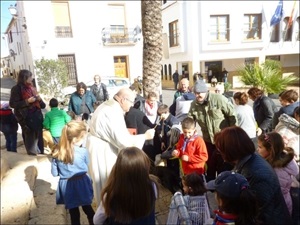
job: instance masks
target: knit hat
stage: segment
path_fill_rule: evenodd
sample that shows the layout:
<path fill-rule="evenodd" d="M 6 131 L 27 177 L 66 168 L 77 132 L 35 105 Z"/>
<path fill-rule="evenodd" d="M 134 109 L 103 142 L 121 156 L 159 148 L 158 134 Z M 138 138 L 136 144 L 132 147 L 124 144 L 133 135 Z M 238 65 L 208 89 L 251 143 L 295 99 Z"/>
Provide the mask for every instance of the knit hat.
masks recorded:
<path fill-rule="evenodd" d="M 9 102 L 7 101 L 1 101 L 1 103 L 0 108 L 3 109 L 9 109 Z"/>
<path fill-rule="evenodd" d="M 241 191 L 248 188 L 249 184 L 247 180 L 243 175 L 230 171 L 225 171 L 221 173 L 220 173 L 216 179 L 216 180 L 209 181 L 207 184 L 207 189 L 210 190 L 214 190 L 226 197 L 231 198 L 238 198 L 240 195 Z"/>
<path fill-rule="evenodd" d="M 200 80 L 196 81 L 196 82 L 194 86 L 194 92 L 197 93 L 204 93 L 208 92 L 208 89 L 205 82 L 203 80 Z"/>

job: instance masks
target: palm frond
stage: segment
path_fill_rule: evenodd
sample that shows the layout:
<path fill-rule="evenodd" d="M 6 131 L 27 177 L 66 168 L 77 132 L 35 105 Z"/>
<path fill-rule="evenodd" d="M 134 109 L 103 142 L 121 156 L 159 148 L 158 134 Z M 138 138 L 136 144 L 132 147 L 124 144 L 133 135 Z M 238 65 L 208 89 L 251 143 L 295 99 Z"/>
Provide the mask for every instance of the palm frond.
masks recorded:
<path fill-rule="evenodd" d="M 280 62 L 275 60 L 267 60 L 261 64 L 256 63 L 252 65 L 247 65 L 238 69 L 238 73 L 241 77 L 241 81 L 246 85 L 250 85 L 254 87 L 257 87 L 267 93 L 273 93 L 278 94 L 284 90 L 285 90 L 287 86 L 299 80 L 299 78 L 292 76 L 283 77 L 283 73 L 282 66 Z"/>

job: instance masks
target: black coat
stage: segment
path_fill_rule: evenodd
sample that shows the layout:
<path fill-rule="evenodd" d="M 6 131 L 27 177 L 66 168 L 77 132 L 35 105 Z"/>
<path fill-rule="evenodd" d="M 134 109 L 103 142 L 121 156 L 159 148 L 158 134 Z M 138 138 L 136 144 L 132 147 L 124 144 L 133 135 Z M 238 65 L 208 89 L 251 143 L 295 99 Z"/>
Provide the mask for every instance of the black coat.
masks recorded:
<path fill-rule="evenodd" d="M 237 172 L 243 175 L 248 181 L 251 189 L 255 191 L 258 201 L 259 209 L 258 220 L 264 222 L 261 224 L 276 225 L 284 225 L 292 224 L 291 218 L 283 196 L 281 190 L 278 178 L 275 172 L 269 163 L 259 155 L 255 153 L 248 156 L 238 162 L 234 169 L 236 173 Z"/>
<path fill-rule="evenodd" d="M 32 108 L 33 107 L 31 103 L 27 103 L 27 101 L 23 99 L 21 91 L 22 87 L 22 84 L 18 84 L 13 87 L 12 86 L 11 93 L 9 103 L 10 107 L 13 108 L 14 108 L 14 112 L 18 122 L 22 127 L 26 125 L 27 122 L 26 119 L 28 116 L 29 112 Z M 41 109 L 43 109 L 47 106 L 46 105 L 41 99 L 40 104 Z M 41 115 L 42 115 L 41 118 L 43 118 L 43 116 L 41 110 L 38 110 Z M 41 123 L 43 122 L 42 120 Z"/>
<path fill-rule="evenodd" d="M 137 130 L 137 134 L 144 134 L 148 129 L 153 128 L 154 128 L 155 125 L 150 122 L 150 121 L 144 113 L 138 109 L 131 107 L 129 111 L 125 114 L 125 120 L 127 128 L 136 128 Z"/>
<path fill-rule="evenodd" d="M 274 113 L 278 111 L 276 106 L 274 102 L 268 97 L 263 95 L 254 101 L 253 107 L 255 119 L 258 125 L 262 130 L 264 132 L 268 132 L 272 131 L 272 124 Z"/>

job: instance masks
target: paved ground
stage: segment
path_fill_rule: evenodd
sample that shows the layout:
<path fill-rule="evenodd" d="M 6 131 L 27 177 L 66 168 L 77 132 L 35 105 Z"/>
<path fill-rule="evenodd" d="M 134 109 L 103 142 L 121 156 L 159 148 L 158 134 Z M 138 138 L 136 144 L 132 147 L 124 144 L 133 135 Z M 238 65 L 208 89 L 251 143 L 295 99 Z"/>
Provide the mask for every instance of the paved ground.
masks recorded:
<path fill-rule="evenodd" d="M 27 155 L 23 145 L 21 134 L 19 132 L 18 139 L 18 153 L 13 153 L 5 151 L 5 139 L 1 133 L 1 179 L 3 174 L 6 176 L 1 180 L 1 224 L 28 224 L 43 224 L 70 224 L 69 217 L 63 206 L 57 206 L 55 203 L 55 195 L 58 179 L 53 177 L 50 172 L 50 157 L 46 155 L 30 156 Z M 169 191 L 161 186 L 159 197 L 156 203 L 156 214 L 157 224 L 165 224 L 167 219 L 168 209 L 172 195 Z M 1 78 L 1 100 L 9 100 L 10 89 L 16 82 L 9 78 Z M 163 102 L 170 106 L 172 103 L 175 90 L 163 90 Z M 208 197 L 212 210 L 216 208 L 214 197 L 212 193 L 208 193 Z M 87 220 L 82 212 L 82 223 L 87 225 Z M 198 126 L 199 133 L 201 131 Z"/>
<path fill-rule="evenodd" d="M 1 196 L 5 196 L 1 198 L 1 224 L 26 224 L 28 220 L 28 224 L 70 224 L 69 215 L 62 205 L 58 206 L 55 203 L 55 193 L 58 181 L 58 178 L 52 177 L 50 170 L 50 156 L 46 155 L 30 156 L 27 155 L 23 144 L 20 130 L 19 129 L 18 140 L 18 153 L 7 152 L 5 148 L 5 138 L 1 132 L 1 175 L 5 175 L 1 182 Z M 165 224 L 168 216 L 168 209 L 172 195 L 168 190 L 161 186 L 159 189 L 159 198 L 156 203 L 156 216 L 157 224 Z M 9 78 L 1 78 L 1 100 L 9 100 L 10 89 L 16 82 Z M 163 90 L 163 100 L 166 105 L 172 105 L 174 90 Z M 83 225 L 88 223 L 83 212 L 81 217 Z"/>

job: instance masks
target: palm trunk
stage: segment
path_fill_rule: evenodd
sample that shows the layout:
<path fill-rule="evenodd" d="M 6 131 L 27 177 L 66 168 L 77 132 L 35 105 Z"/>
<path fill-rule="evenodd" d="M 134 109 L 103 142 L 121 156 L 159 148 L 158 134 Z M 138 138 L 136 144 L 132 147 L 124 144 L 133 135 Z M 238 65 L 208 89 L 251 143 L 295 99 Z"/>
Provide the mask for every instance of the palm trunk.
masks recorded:
<path fill-rule="evenodd" d="M 161 93 L 161 70 L 162 48 L 162 20 L 161 5 L 161 1 L 147 0 L 141 0 L 142 25 L 143 43 L 143 74 L 144 96 L 147 96 L 149 92 L 154 92 L 158 94 L 158 97 Z"/>

